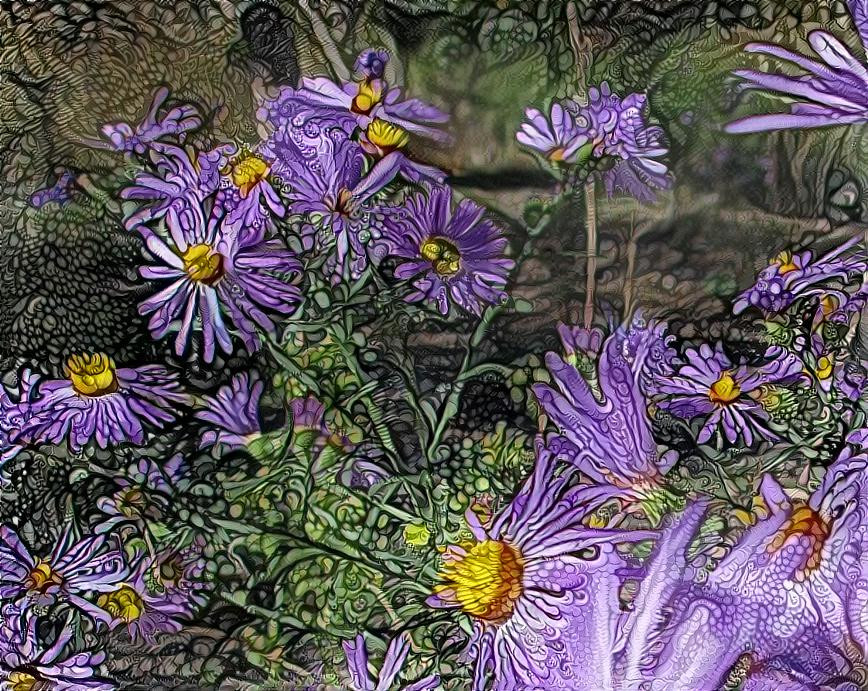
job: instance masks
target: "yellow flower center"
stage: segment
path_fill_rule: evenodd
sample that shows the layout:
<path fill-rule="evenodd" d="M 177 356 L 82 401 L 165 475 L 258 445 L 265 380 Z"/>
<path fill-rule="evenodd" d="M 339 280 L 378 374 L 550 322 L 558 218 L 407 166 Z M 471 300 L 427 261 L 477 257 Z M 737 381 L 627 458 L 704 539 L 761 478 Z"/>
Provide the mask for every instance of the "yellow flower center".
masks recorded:
<path fill-rule="evenodd" d="M 778 275 L 784 275 L 799 268 L 793 261 L 793 256 L 791 252 L 787 251 L 782 251 L 772 260 L 772 264 L 778 264 Z"/>
<path fill-rule="evenodd" d="M 818 359 L 816 374 L 820 380 L 825 380 L 832 376 L 835 361 L 827 356 L 823 356 Z"/>
<path fill-rule="evenodd" d="M 103 353 L 74 355 L 67 360 L 68 376 L 75 391 L 79 394 L 92 397 L 96 397 L 113 393 L 118 390 L 118 382 L 116 374 L 116 368 L 113 360 Z"/>
<path fill-rule="evenodd" d="M 10 691 L 37 691 L 39 680 L 30 673 L 22 671 L 14 671 L 9 674 L 7 681 L 9 685 Z"/>
<path fill-rule="evenodd" d="M 460 268 L 460 254 L 458 248 L 451 242 L 443 238 L 429 238 L 421 244 L 420 249 L 422 257 L 430 261 L 435 272 L 441 276 L 451 276 L 457 273 Z"/>
<path fill-rule="evenodd" d="M 53 587 L 57 588 L 61 586 L 63 582 L 62 576 L 53 570 L 50 564 L 40 559 L 25 580 L 25 586 L 29 592 L 47 593 Z"/>
<path fill-rule="evenodd" d="M 524 569 L 524 561 L 519 551 L 514 546 L 502 541 L 487 540 L 465 547 L 467 553 L 445 564 L 439 575 L 443 582 L 434 588 L 437 595 L 448 592 L 465 613 L 492 623 L 502 623 L 510 617 L 523 590 L 522 580 Z"/>
<path fill-rule="evenodd" d="M 359 83 L 359 89 L 357 94 L 353 99 L 351 106 L 351 110 L 355 113 L 365 115 L 369 113 L 382 99 L 382 86 L 380 82 L 376 82 L 372 80 L 366 80 Z"/>
<path fill-rule="evenodd" d="M 823 316 L 828 316 L 837 310 L 839 305 L 838 299 L 833 295 L 826 295 L 820 300 L 820 305 Z"/>
<path fill-rule="evenodd" d="M 235 162 L 231 168 L 231 178 L 233 183 L 239 190 L 241 198 L 246 198 L 254 187 L 267 177 L 269 166 L 265 160 L 254 155 L 249 155 Z"/>
<path fill-rule="evenodd" d="M 549 152 L 547 156 L 551 162 L 560 162 L 564 160 L 564 156 L 565 150 L 563 147 L 557 147 Z"/>
<path fill-rule="evenodd" d="M 141 597 L 134 589 L 127 585 L 123 585 L 112 592 L 101 594 L 97 601 L 97 605 L 108 613 L 115 619 L 119 619 L 128 624 L 140 618 L 145 610 L 144 603 Z"/>
<path fill-rule="evenodd" d="M 215 285 L 224 276 L 223 257 L 209 245 L 205 243 L 190 245 L 182 255 L 185 271 L 191 280 L 208 285 Z"/>
<path fill-rule="evenodd" d="M 403 148 L 409 142 L 409 135 L 407 131 L 398 126 L 380 119 L 374 119 L 367 127 L 366 134 L 368 141 L 379 149 L 386 153 Z"/>
<path fill-rule="evenodd" d="M 712 402 L 725 405 L 733 402 L 740 396 L 741 392 L 740 386 L 736 383 L 729 371 L 724 371 L 716 381 L 711 386 L 709 390 L 709 397 Z"/>

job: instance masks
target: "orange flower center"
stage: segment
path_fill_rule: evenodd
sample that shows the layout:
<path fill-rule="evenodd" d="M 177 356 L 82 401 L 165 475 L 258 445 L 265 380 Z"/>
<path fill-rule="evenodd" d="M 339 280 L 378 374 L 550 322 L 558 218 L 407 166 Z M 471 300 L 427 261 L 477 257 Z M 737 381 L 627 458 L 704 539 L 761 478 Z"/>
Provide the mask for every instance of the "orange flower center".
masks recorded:
<path fill-rule="evenodd" d="M 58 588 L 63 584 L 63 580 L 62 576 L 53 570 L 50 564 L 40 559 L 25 580 L 25 586 L 29 592 L 37 592 L 43 594 L 47 593 L 52 587 Z"/>

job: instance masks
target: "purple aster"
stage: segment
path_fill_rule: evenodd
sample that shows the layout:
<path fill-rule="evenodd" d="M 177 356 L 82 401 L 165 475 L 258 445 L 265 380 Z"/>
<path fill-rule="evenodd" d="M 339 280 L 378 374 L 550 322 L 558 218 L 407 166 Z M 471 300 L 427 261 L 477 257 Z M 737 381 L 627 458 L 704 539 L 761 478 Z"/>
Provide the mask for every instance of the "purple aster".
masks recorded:
<path fill-rule="evenodd" d="M 243 448 L 253 437 L 261 432 L 261 425 L 259 417 L 259 403 L 264 390 L 264 383 L 256 371 L 235 374 L 230 383 L 220 388 L 215 395 L 202 397 L 203 409 L 196 412 L 196 418 L 206 423 L 212 428 L 204 432 L 200 441 L 200 449 L 219 444 L 228 449 Z"/>
<path fill-rule="evenodd" d="M 76 177 L 69 171 L 62 171 L 55 182 L 51 185 L 33 192 L 30 196 L 29 201 L 32 206 L 36 208 L 40 208 L 51 202 L 56 202 L 62 205 L 71 199 L 76 188 Z"/>
<path fill-rule="evenodd" d="M 157 633 L 164 632 L 176 632 L 182 629 L 181 619 L 189 618 L 196 604 L 196 599 L 181 598 L 162 580 L 165 576 L 160 569 L 159 557 L 145 558 L 140 556 L 138 565 L 128 580 L 102 593 L 96 603 L 103 611 L 103 616 L 108 622 L 110 630 L 125 625 L 132 640 L 153 644 Z M 173 567 L 165 572 L 174 574 L 172 578 L 179 578 Z"/>
<path fill-rule="evenodd" d="M 0 687 L 5 691 L 40 691 L 44 689 L 54 691 L 110 691 L 116 688 L 112 683 L 96 678 L 97 669 L 105 658 L 104 652 L 77 652 L 63 658 L 63 652 L 76 633 L 67 622 L 50 647 L 41 647 L 37 633 L 37 618 L 29 613 L 23 613 L 13 606 L 6 605 L 0 612 Z"/>
<path fill-rule="evenodd" d="M 409 199 L 403 205 L 390 210 L 385 219 L 386 241 L 392 254 L 407 260 L 397 267 L 395 274 L 398 278 L 410 280 L 416 290 L 407 297 L 408 301 L 428 300 L 435 303 L 440 313 L 447 315 L 451 301 L 471 313 L 480 314 L 484 305 L 498 303 L 505 298 L 504 287 L 513 261 L 502 256 L 508 244 L 498 227 L 483 218 L 484 209 L 470 199 L 463 199 L 453 212 L 452 193 L 449 187 L 427 187 Z"/>
<path fill-rule="evenodd" d="M 249 353 L 258 350 L 260 342 L 256 327 L 272 332 L 275 326 L 265 310 L 285 314 L 292 313 L 300 299 L 300 290 L 286 280 L 301 271 L 301 265 L 279 240 L 243 241 L 238 235 L 239 229 L 215 215 L 206 225 L 176 224 L 166 218 L 170 236 L 164 239 L 146 226 L 138 226 L 151 255 L 161 263 L 142 267 L 139 272 L 147 279 L 169 281 L 169 285 L 140 304 L 139 313 L 150 316 L 149 327 L 154 338 L 162 338 L 176 327 L 175 352 L 179 356 L 186 352 L 194 326 L 202 333 L 204 361 L 212 362 L 217 347 L 229 354 L 233 349 L 226 318 L 232 322 Z"/>
<path fill-rule="evenodd" d="M 743 133 L 774 130 L 821 127 L 868 122 L 868 66 L 852 54 L 844 44 L 828 32 L 818 30 L 808 33 L 808 42 L 819 60 L 786 49 L 776 44 L 750 43 L 744 48 L 748 52 L 768 56 L 790 63 L 803 71 L 801 75 L 793 76 L 777 73 L 766 73 L 754 70 L 738 70 L 734 73 L 743 80 L 742 89 L 769 92 L 790 102 L 789 112 L 748 116 L 726 125 L 726 132 Z M 847 0 L 864 49 L 868 42 L 868 17 L 864 0 Z"/>
<path fill-rule="evenodd" d="M 640 381 L 645 367 L 646 351 L 631 353 L 625 332 L 619 331 L 609 337 L 603 345 L 596 372 L 599 390 L 595 393 L 586 377 L 570 362 L 551 352 L 546 355 L 546 364 L 553 381 L 553 386 L 540 383 L 534 385 L 533 390 L 544 413 L 569 443 L 565 450 L 572 460 L 596 485 L 587 490 L 601 497 L 643 501 L 647 510 L 652 505 L 647 501 L 660 495 L 664 475 L 678 459 L 674 450 L 660 454 L 653 438 L 645 400 L 640 387 Z"/>
<path fill-rule="evenodd" d="M 26 410 L 27 419 L 13 436 L 13 441 L 38 441 L 58 444 L 66 437 L 72 450 L 77 451 L 93 439 L 101 448 L 128 442 L 141 445 L 145 439 L 144 423 L 160 428 L 176 419 L 175 406 L 189 404 L 188 397 L 181 389 L 175 374 L 158 365 L 147 365 L 131 368 L 117 367 L 112 359 L 103 353 L 89 354 L 72 355 L 66 363 L 67 379 L 29 381 L 28 398 L 19 405 Z"/>
<path fill-rule="evenodd" d="M 515 135 L 518 142 L 541 153 L 545 158 L 554 163 L 562 162 L 570 164 L 577 162 L 580 148 L 589 141 L 587 134 L 577 126 L 573 113 L 558 102 L 552 102 L 548 116 L 534 108 L 526 108 L 526 122 L 522 123 L 521 130 Z"/>
<path fill-rule="evenodd" d="M 736 366 L 725 354 L 722 344 L 718 343 L 713 349 L 707 344 L 702 344 L 699 349 L 689 348 L 685 351 L 686 362 L 670 377 L 655 377 L 654 388 L 662 396 L 657 405 L 684 419 L 705 418 L 697 439 L 699 443 L 707 442 L 717 429 L 721 429 L 729 443 L 735 443 L 740 434 L 749 447 L 758 436 L 774 441 L 776 435 L 766 427 L 768 416 L 763 406 L 764 387 L 774 384 L 794 383 L 803 373 L 803 364 L 796 356 L 776 347 L 769 348 L 765 353 L 766 363 L 758 367 Z"/>
<path fill-rule="evenodd" d="M 43 558 L 34 557 L 12 529 L 5 525 L 0 525 L 0 598 L 13 600 L 23 607 L 47 607 L 59 601 L 66 602 L 98 620 L 105 620 L 102 611 L 82 596 L 88 592 L 106 592 L 127 577 L 128 571 L 123 554 L 119 551 L 106 549 L 106 535 L 87 536 L 75 542 L 70 525 L 64 528 L 50 554 Z"/>
<path fill-rule="evenodd" d="M 162 86 L 155 94 L 152 102 L 142 122 L 135 127 L 125 122 L 107 124 L 102 129 L 102 135 L 107 141 L 84 138 L 86 144 L 93 147 L 143 155 L 154 142 L 170 137 L 182 139 L 187 131 L 200 127 L 203 121 L 194 106 L 188 105 L 172 107 L 160 117 L 159 112 L 169 95 L 169 90 Z"/>
<path fill-rule="evenodd" d="M 820 257 L 814 258 L 814 253 L 809 250 L 797 253 L 783 251 L 770 261 L 769 266 L 760 272 L 754 285 L 740 295 L 733 304 L 733 313 L 738 314 L 752 306 L 767 314 L 778 313 L 786 309 L 798 299 L 811 298 L 826 300 L 820 307 L 828 313 L 844 308 L 852 297 L 833 285 L 850 282 L 861 277 L 868 268 L 865 253 L 861 248 L 854 252 L 862 237 L 854 237 Z"/>
<path fill-rule="evenodd" d="M 588 528 L 584 523 L 593 507 L 582 500 L 584 486 L 568 488 L 576 470 L 569 466 L 556 475 L 557 458 L 537 440 L 537 457 L 533 473 L 511 503 L 495 516 L 490 525 L 483 527 L 472 510 L 466 516 L 473 540 L 449 547 L 443 552 L 440 579 L 428 601 L 430 606 L 459 609 L 470 618 L 474 629 L 466 657 L 475 664 L 473 690 L 485 687 L 487 670 L 494 670 L 494 689 L 537 688 L 599 688 L 601 667 L 608 665 L 608 658 L 599 652 L 611 649 L 615 643 L 618 606 L 619 572 L 627 567 L 615 544 L 656 538 L 654 531 L 624 531 Z"/>
<path fill-rule="evenodd" d="M 226 211 L 226 222 L 240 228 L 245 238 L 258 242 L 264 238 L 267 225 L 273 215 L 281 218 L 286 215 L 286 209 L 270 179 L 271 163 L 258 153 L 245 148 L 229 160 L 224 176 L 221 180 L 221 191 L 217 201 L 218 206 Z"/>
<path fill-rule="evenodd" d="M 360 633 L 354 640 L 344 640 L 343 645 L 346 656 L 348 671 L 352 680 L 354 691 L 388 691 L 392 688 L 404 665 L 410 649 L 410 638 L 405 634 L 394 637 L 388 647 L 383 663 L 376 680 L 372 676 L 369 667 L 368 653 L 364 637 Z M 440 681 L 438 675 L 430 675 L 410 684 L 401 684 L 400 688 L 406 691 L 426 691 L 439 687 Z"/>

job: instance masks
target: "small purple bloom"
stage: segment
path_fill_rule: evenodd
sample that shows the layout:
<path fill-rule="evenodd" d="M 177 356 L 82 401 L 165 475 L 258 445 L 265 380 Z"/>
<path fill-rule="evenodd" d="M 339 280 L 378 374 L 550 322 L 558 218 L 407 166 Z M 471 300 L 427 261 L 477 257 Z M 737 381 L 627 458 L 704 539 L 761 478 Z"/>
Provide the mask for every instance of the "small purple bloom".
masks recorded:
<path fill-rule="evenodd" d="M 205 422 L 214 428 L 204 432 L 200 441 L 200 448 L 221 445 L 228 449 L 243 448 L 253 437 L 262 431 L 259 416 L 259 403 L 264 390 L 264 383 L 256 371 L 235 374 L 230 383 L 220 388 L 215 395 L 203 397 L 204 408 L 196 412 L 196 418 Z"/>
<path fill-rule="evenodd" d="M 447 314 L 451 302 L 472 313 L 480 314 L 484 305 L 497 303 L 505 298 L 504 287 L 513 261 L 502 256 L 508 244 L 498 227 L 483 218 L 484 209 L 470 199 L 462 200 L 453 212 L 452 193 L 449 187 L 426 187 L 424 191 L 408 199 L 403 206 L 390 210 L 385 219 L 386 241 L 392 254 L 407 260 L 397 267 L 395 274 L 398 278 L 410 280 L 416 291 L 407 297 L 408 301 L 428 300 L 434 303 L 442 314 Z"/>
<path fill-rule="evenodd" d="M 169 90 L 162 86 L 155 94 L 152 102 L 142 122 L 134 127 L 127 123 L 122 122 L 105 125 L 102 129 L 102 135 L 107 141 L 84 138 L 85 143 L 93 147 L 143 155 L 153 143 L 168 137 L 183 139 L 185 132 L 202 126 L 202 119 L 194 106 L 188 105 L 173 107 L 160 117 L 158 113 L 169 95 Z"/>
<path fill-rule="evenodd" d="M 0 525 L 0 598 L 13 600 L 23 607 L 47 607 L 59 601 L 67 602 L 97 620 L 105 620 L 101 610 L 82 596 L 90 592 L 107 592 L 128 576 L 128 570 L 123 554 L 118 551 L 106 549 L 106 536 L 87 536 L 77 541 L 73 538 L 71 526 L 67 525 L 61 533 L 51 553 L 43 558 L 34 557 L 15 532 L 7 525 Z"/>
<path fill-rule="evenodd" d="M 856 58 L 844 44 L 826 31 L 817 30 L 808 33 L 808 41 L 819 61 L 774 44 L 762 43 L 750 43 L 744 48 L 748 52 L 768 56 L 791 63 L 802 70 L 803 74 L 794 77 L 778 73 L 767 73 L 754 70 L 736 70 L 735 75 L 743 79 L 742 89 L 769 92 L 790 102 L 789 112 L 749 116 L 726 125 L 726 131 L 732 133 L 746 133 L 773 130 L 822 127 L 867 122 L 868 118 L 868 67 L 864 61 Z M 865 5 L 862 0 L 849 0 L 850 11 L 859 34 L 863 48 L 868 47 L 868 28 Z"/>
<path fill-rule="evenodd" d="M 713 350 L 708 344 L 702 344 L 699 349 L 688 348 L 685 352 L 686 361 L 672 377 L 657 376 L 654 383 L 656 393 L 662 395 L 657 405 L 684 419 L 705 418 L 697 439 L 699 443 L 707 442 L 717 429 L 721 428 L 727 440 L 733 444 L 741 435 L 749 447 L 758 436 L 774 441 L 776 435 L 766 427 L 768 416 L 762 405 L 763 388 L 769 385 L 793 383 L 801 376 L 804 366 L 797 357 L 776 347 L 769 348 L 765 354 L 766 363 L 758 367 L 736 366 L 725 354 L 722 344 L 718 343 Z"/>
<path fill-rule="evenodd" d="M 146 365 L 133 368 L 117 367 L 112 359 L 103 353 L 72 355 L 67 362 L 68 379 L 38 381 L 31 380 L 28 399 L 18 404 L 28 417 L 14 434 L 12 441 L 60 443 L 67 436 L 71 448 L 76 452 L 93 439 L 102 448 L 127 442 L 140 445 L 145 442 L 144 422 L 159 429 L 176 418 L 175 406 L 189 404 L 188 397 L 181 389 L 175 374 L 158 365 Z"/>
<path fill-rule="evenodd" d="M 75 631 L 67 622 L 52 644 L 46 648 L 40 645 L 37 633 L 37 618 L 30 613 L 23 613 L 13 606 L 7 605 L 0 612 L 0 687 L 6 691 L 35 691 L 44 689 L 54 691 L 111 691 L 116 688 L 112 683 L 96 678 L 97 669 L 105 658 L 104 652 L 76 652 L 66 657 L 62 656 L 64 650 L 73 637 Z"/>
<path fill-rule="evenodd" d="M 390 57 L 388 53 L 382 50 L 365 49 L 358 57 L 355 63 L 354 68 L 357 73 L 364 78 L 371 79 L 381 79 L 384 75 L 385 68 L 389 61 Z"/>
<path fill-rule="evenodd" d="M 329 432 L 324 420 L 325 412 L 325 405 L 312 395 L 302 398 L 294 398 L 290 404 L 290 409 L 292 414 L 293 426 L 294 430 L 312 430 L 327 434 Z"/>
<path fill-rule="evenodd" d="M 541 153 L 545 158 L 554 163 L 562 162 L 570 164 L 576 162 L 580 148 L 589 141 L 587 134 L 577 126 L 574 115 L 559 102 L 552 102 L 548 117 L 534 107 L 526 109 L 526 122 L 522 123 L 521 130 L 515 135 L 518 142 Z"/>
<path fill-rule="evenodd" d="M 146 226 L 138 227 L 152 256 L 162 263 L 141 267 L 140 274 L 147 279 L 169 281 L 169 285 L 140 304 L 139 310 L 142 315 L 150 314 L 149 327 L 154 338 L 162 338 L 176 327 L 175 352 L 180 356 L 187 350 L 194 324 L 201 330 L 204 348 L 202 353 L 205 362 L 212 362 L 218 345 L 224 353 L 231 353 L 233 348 L 225 317 L 230 318 L 249 353 L 258 350 L 260 342 L 256 327 L 271 332 L 275 325 L 265 310 L 285 315 L 293 312 L 301 296 L 299 288 L 286 280 L 302 270 L 299 261 L 277 239 L 257 241 L 239 238 L 240 229 L 215 216 L 205 226 L 167 223 L 170 237 L 164 239 Z"/>
<path fill-rule="evenodd" d="M 343 641 L 349 675 L 352 680 L 354 691 L 388 691 L 392 688 L 404 665 L 410 649 L 410 641 L 406 634 L 396 636 L 389 644 L 383 663 L 376 680 L 372 677 L 369 667 L 368 653 L 364 637 L 360 633 L 355 639 Z M 399 686 L 405 691 L 428 691 L 439 686 L 440 680 L 438 675 L 429 675 L 415 682 Z"/>

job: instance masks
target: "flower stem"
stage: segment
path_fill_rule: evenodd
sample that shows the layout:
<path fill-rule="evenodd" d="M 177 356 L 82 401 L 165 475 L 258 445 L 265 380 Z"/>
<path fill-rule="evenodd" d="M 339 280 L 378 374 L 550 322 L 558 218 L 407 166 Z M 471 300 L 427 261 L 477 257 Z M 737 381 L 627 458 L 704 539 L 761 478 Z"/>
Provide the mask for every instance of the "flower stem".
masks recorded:
<path fill-rule="evenodd" d="M 595 279 L 597 260 L 597 223 L 596 212 L 595 183 L 592 178 L 585 185 L 586 227 L 586 291 L 584 313 L 584 328 L 590 328 L 593 322 L 594 308 Z"/>

